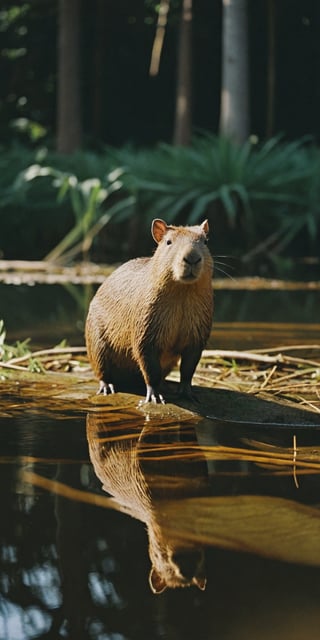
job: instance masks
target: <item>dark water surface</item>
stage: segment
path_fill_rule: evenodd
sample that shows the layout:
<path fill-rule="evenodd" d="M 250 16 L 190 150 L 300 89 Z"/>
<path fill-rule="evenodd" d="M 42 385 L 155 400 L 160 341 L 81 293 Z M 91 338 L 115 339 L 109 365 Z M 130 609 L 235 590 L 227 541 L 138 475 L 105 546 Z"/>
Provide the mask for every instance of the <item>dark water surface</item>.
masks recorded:
<path fill-rule="evenodd" d="M 320 619 L 320 416 L 292 411 L 280 427 L 258 410 L 256 421 L 244 411 L 234 417 L 234 422 L 198 416 L 169 404 L 149 411 L 137 408 L 137 398 L 123 394 L 97 402 L 94 396 L 95 383 L 85 378 L 71 384 L 61 377 L 0 380 L 0 640 L 58 639 L 129 640 L 281 640 L 319 639 Z M 220 299 L 224 294 L 225 315 L 218 317 L 215 347 L 234 348 L 320 342 L 318 291 L 312 295 L 302 292 L 295 308 L 285 295 L 281 302 L 253 296 L 246 314 L 240 310 L 243 292 L 232 312 L 231 292 L 220 292 Z M 51 292 L 34 300 L 34 310 L 42 299 L 41 318 L 31 320 L 30 296 L 25 317 L 21 298 L 13 304 L 14 291 L 6 292 L 6 303 L 0 311 L 12 336 L 32 336 L 33 341 L 51 345 L 68 330 L 80 344 L 83 316 L 78 302 L 75 306 L 69 297 L 54 298 Z M 221 394 L 212 389 L 212 402 L 217 416 Z"/>

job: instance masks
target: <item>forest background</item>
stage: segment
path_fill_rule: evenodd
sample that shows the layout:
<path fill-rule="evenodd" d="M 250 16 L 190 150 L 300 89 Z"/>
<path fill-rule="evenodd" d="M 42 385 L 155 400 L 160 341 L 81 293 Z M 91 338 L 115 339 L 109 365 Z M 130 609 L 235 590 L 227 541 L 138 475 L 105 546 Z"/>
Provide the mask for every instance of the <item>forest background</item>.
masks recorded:
<path fill-rule="evenodd" d="M 3 1 L 0 12 L 1 55 L 0 60 L 0 132 L 1 136 L 0 209 L 1 222 L 0 259 L 45 259 L 66 263 L 81 259 L 114 262 L 151 251 L 150 220 L 160 216 L 171 222 L 191 224 L 207 217 L 213 230 L 210 239 L 214 253 L 237 257 L 237 273 L 313 277 L 319 267 L 320 213 L 320 156 L 318 145 L 320 134 L 320 6 L 318 0 L 127 0 L 32 0 L 28 2 Z"/>

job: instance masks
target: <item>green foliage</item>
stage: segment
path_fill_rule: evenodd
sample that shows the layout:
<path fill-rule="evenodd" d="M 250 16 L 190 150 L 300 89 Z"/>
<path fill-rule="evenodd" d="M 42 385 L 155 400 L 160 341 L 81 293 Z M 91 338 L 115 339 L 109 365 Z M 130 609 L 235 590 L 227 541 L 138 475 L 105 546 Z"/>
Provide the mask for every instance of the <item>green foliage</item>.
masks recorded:
<path fill-rule="evenodd" d="M 180 218 L 185 222 L 191 224 L 206 216 L 225 216 L 230 229 L 241 229 L 249 252 L 259 252 L 266 249 L 279 253 L 304 230 L 314 243 L 319 232 L 320 212 L 320 154 L 318 149 L 303 140 L 287 143 L 275 138 L 261 145 L 249 141 L 241 147 L 224 138 L 203 135 L 195 139 L 191 148 L 175 147 L 162 144 L 155 149 L 135 153 L 131 150 L 120 150 L 119 157 L 127 168 L 123 178 L 123 183 L 129 192 L 135 193 L 139 208 L 150 211 L 149 217 L 164 216 L 170 223 Z"/>
<path fill-rule="evenodd" d="M 6 332 L 4 324 L 4 320 L 0 319 L 0 361 L 2 360 L 4 362 L 11 360 L 13 358 L 18 358 L 30 354 L 29 346 L 30 339 L 28 338 L 22 342 L 18 341 L 13 345 L 8 345 L 6 342 Z"/>
<path fill-rule="evenodd" d="M 59 187 L 58 194 L 58 202 L 61 202 L 68 194 L 74 217 L 74 226 L 53 251 L 48 254 L 47 260 L 55 260 L 72 247 L 71 256 L 78 253 L 80 248 L 84 254 L 88 252 L 95 236 L 112 218 L 116 214 L 124 219 L 130 214 L 131 207 L 134 203 L 133 199 L 129 197 L 123 199 L 118 203 L 108 208 L 108 212 L 103 215 L 103 205 L 110 196 L 122 188 L 122 184 L 115 172 L 110 172 L 103 182 L 98 178 L 92 178 L 82 181 L 78 181 L 77 176 L 55 171 L 54 174 L 56 187 Z M 40 176 L 43 169 L 39 168 Z M 76 243 L 81 240 L 80 245 Z"/>
<path fill-rule="evenodd" d="M 249 146 L 238 147 L 226 139 L 209 137 L 195 138 L 192 147 L 178 147 L 162 144 L 154 151 L 141 151 L 137 154 L 120 152 L 120 156 L 128 165 L 129 171 L 123 180 L 128 190 L 136 191 L 139 200 L 152 208 L 152 215 L 164 215 L 169 222 L 174 222 L 182 212 L 185 216 L 186 223 L 192 224 L 207 214 L 210 204 L 217 202 L 221 204 L 230 226 L 235 224 L 239 201 L 249 214 L 249 199 L 246 187 L 245 165 L 249 152 Z"/>
<path fill-rule="evenodd" d="M 21 240 L 25 244 L 28 240 L 28 232 L 31 236 L 30 245 L 37 237 L 37 231 L 48 231 L 48 236 L 55 238 L 58 228 L 60 232 L 59 242 L 47 257 L 52 260 L 56 260 L 72 248 L 71 254 L 88 251 L 96 234 L 117 214 L 117 220 L 124 219 L 129 216 L 134 202 L 132 197 L 123 195 L 105 210 L 105 200 L 109 203 L 110 197 L 122 188 L 121 171 L 115 170 L 113 157 L 107 152 L 101 155 L 85 152 L 81 152 L 68 156 L 48 152 L 44 147 L 34 152 L 19 146 L 15 146 L 0 155 L 0 214 L 4 231 L 1 240 L 6 247 L 6 228 L 18 217 L 26 224 Z M 41 255 L 28 255 L 32 258 L 43 258 L 50 245 L 44 248 Z"/>
<path fill-rule="evenodd" d="M 21 134 L 25 134 L 33 144 L 38 142 L 47 135 L 47 129 L 39 123 L 24 117 L 20 117 L 12 120 L 11 125 L 12 130 Z"/>
<path fill-rule="evenodd" d="M 175 147 L 162 143 L 153 149 L 137 149 L 130 147 L 115 149 L 108 148 L 101 154 L 85 152 L 64 156 L 41 149 L 35 152 L 13 148 L 0 158 L 0 211 L 4 227 L 11 221 L 6 219 L 5 211 L 11 208 L 28 210 L 30 217 L 33 211 L 46 211 L 45 226 L 56 224 L 60 218 L 62 233 L 55 247 L 51 246 L 47 257 L 52 260 L 69 259 L 81 253 L 87 255 L 99 233 L 112 220 L 115 225 L 134 217 L 141 230 L 149 228 L 152 217 L 163 217 L 169 222 L 193 224 L 208 216 L 214 227 L 222 220 L 236 245 L 232 250 L 246 255 L 247 261 L 256 255 L 267 254 L 275 266 L 281 257 L 302 235 L 315 245 L 319 236 L 320 218 L 320 151 L 307 140 L 288 142 L 275 138 L 261 144 L 251 141 L 240 147 L 225 138 L 202 135 L 195 138 L 191 147 Z M 40 215 L 39 225 L 45 225 Z M 47 253 L 45 246 L 41 257 Z M 65 219 L 69 221 L 65 231 Z"/>

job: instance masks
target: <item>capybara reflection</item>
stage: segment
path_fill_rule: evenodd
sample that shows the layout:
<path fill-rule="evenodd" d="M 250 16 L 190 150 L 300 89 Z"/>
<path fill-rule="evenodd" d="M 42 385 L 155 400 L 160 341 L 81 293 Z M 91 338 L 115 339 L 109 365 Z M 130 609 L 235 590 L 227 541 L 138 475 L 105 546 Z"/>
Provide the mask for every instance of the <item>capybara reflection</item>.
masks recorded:
<path fill-rule="evenodd" d="M 170 478 L 166 473 L 167 462 L 161 462 L 160 475 L 151 472 L 152 463 L 141 460 L 142 444 L 147 430 L 143 429 L 140 437 L 133 432 L 130 436 L 117 439 L 108 427 L 105 416 L 98 413 L 90 413 L 87 417 L 87 434 L 90 456 L 95 473 L 100 480 L 105 491 L 113 497 L 122 511 L 146 524 L 149 543 L 149 554 L 152 566 L 149 577 L 151 589 L 156 594 L 162 593 L 166 588 L 185 587 L 194 585 L 203 591 L 206 586 L 204 562 L 204 551 L 193 544 L 184 542 L 181 533 L 176 537 L 166 530 L 166 519 L 161 507 L 167 500 L 173 500 L 181 497 L 181 493 L 187 497 L 206 491 L 207 483 L 206 474 L 196 480 L 191 475 L 177 479 L 176 473 L 172 480 L 172 484 L 170 489 Z M 164 478 L 165 489 L 161 491 L 161 478 Z M 144 467 L 149 467 L 149 472 L 145 471 Z"/>

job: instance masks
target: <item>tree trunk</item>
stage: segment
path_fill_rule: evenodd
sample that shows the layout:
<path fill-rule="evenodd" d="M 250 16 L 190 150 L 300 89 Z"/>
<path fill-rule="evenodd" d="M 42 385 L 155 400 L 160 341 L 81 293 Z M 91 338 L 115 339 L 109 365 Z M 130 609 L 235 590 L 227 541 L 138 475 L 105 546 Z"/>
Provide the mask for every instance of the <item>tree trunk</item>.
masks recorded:
<path fill-rule="evenodd" d="M 59 26 L 58 49 L 58 72 L 57 95 L 57 150 L 62 153 L 71 153 L 81 146 L 82 137 L 81 114 L 80 75 L 80 0 L 59 0 Z"/>
<path fill-rule="evenodd" d="M 276 22 L 275 11 L 276 9 L 274 0 L 268 0 L 268 57 L 267 80 L 267 112 L 266 133 L 267 137 L 271 137 L 274 132 L 274 118 L 275 96 L 275 80 L 276 58 Z"/>
<path fill-rule="evenodd" d="M 192 87 L 192 0 L 183 0 L 182 11 L 180 26 L 178 55 L 177 76 L 176 110 L 175 114 L 174 141 L 174 145 L 188 145 L 191 139 L 192 117 L 191 113 Z"/>
<path fill-rule="evenodd" d="M 249 98 L 248 75 L 248 49 L 247 0 L 223 0 L 222 51 L 222 80 L 220 126 L 220 134 L 233 138 L 237 143 L 243 143 L 249 136 Z"/>
<path fill-rule="evenodd" d="M 94 50 L 93 54 L 94 58 L 92 95 L 92 112 L 93 116 L 92 121 L 93 132 L 96 139 L 99 140 L 103 135 L 103 121 L 105 116 L 104 107 L 103 74 L 104 68 L 106 33 L 106 29 L 105 29 L 108 7 L 105 0 L 97 0 L 96 10 L 95 31 L 94 43 L 93 44 Z"/>

